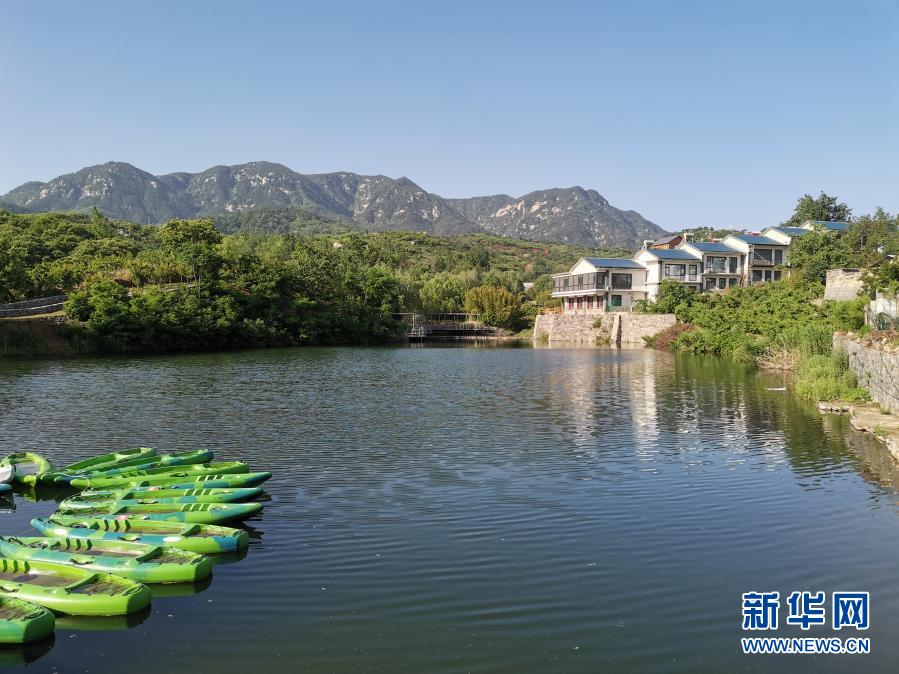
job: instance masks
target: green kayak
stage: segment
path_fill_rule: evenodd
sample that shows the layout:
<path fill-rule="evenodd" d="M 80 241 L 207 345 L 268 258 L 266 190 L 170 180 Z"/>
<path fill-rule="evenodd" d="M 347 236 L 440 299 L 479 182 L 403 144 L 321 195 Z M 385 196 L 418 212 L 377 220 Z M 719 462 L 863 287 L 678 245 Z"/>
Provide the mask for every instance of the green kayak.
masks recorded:
<path fill-rule="evenodd" d="M 105 478 L 135 471 L 169 467 L 176 467 L 197 464 L 209 463 L 213 458 L 213 452 L 208 450 L 189 450 L 181 452 L 152 456 L 138 463 L 130 463 L 126 465 L 103 470 L 93 470 L 82 473 L 77 477 Z"/>
<path fill-rule="evenodd" d="M 215 488 L 233 488 L 255 486 L 271 478 L 272 474 L 266 471 L 258 472 L 189 476 L 182 473 L 174 473 L 142 479 L 136 479 L 130 482 L 102 487 L 93 488 L 90 490 L 109 489 L 192 489 Z"/>
<path fill-rule="evenodd" d="M 168 547 L 108 540 L 59 537 L 0 537 L 0 556 L 29 561 L 41 561 L 72 566 L 98 572 L 111 573 L 141 583 L 166 583 L 191 582 L 207 576 L 211 573 L 213 565 L 211 558 L 186 551 Z"/>
<path fill-rule="evenodd" d="M 212 475 L 250 472 L 247 463 L 235 461 L 230 462 L 223 462 L 177 466 L 165 466 L 140 470 L 135 470 L 124 472 L 107 477 L 101 476 L 88 476 L 75 478 L 70 483 L 73 487 L 84 488 L 118 487 L 127 485 L 131 482 L 162 477 L 180 477 L 187 481 L 201 475 Z"/>
<path fill-rule="evenodd" d="M 43 474 L 41 478 L 41 482 L 68 482 L 64 478 L 68 475 L 85 471 L 105 470 L 132 464 L 132 462 L 142 463 L 147 461 L 149 457 L 155 456 L 157 450 L 150 448 L 139 447 L 105 454 L 66 465 Z"/>
<path fill-rule="evenodd" d="M 142 519 L 172 522 L 183 522 L 205 524 L 213 524 L 233 519 L 242 519 L 254 515 L 262 510 L 262 504 L 257 502 L 245 503 L 212 503 L 170 504 L 156 503 L 128 505 L 120 505 L 114 502 L 109 504 L 96 504 L 92 507 L 76 508 L 60 508 L 57 514 L 81 517 L 109 517 L 119 519 Z"/>
<path fill-rule="evenodd" d="M 17 481 L 28 485 L 32 485 L 36 484 L 42 474 L 52 471 L 52 465 L 45 459 L 36 453 L 28 452 L 18 452 L 5 456 L 0 462 L 0 466 L 13 466 L 15 471 L 14 478 Z"/>
<path fill-rule="evenodd" d="M 55 619 L 52 613 L 44 608 L 16 598 L 1 596 L 0 601 L 0 644 L 20 644 L 39 640 L 51 634 L 55 626 Z"/>
<path fill-rule="evenodd" d="M 33 519 L 30 524 L 43 535 L 76 538 L 97 538 L 168 546 L 203 554 L 215 554 L 247 549 L 249 538 L 247 532 L 241 529 L 212 525 L 130 519 L 125 520 L 55 515 L 48 519 Z"/>
<path fill-rule="evenodd" d="M 92 507 L 99 503 L 107 504 L 114 501 L 126 505 L 134 505 L 142 503 L 223 503 L 245 501 L 254 498 L 263 492 L 259 487 L 243 488 L 180 489 L 140 490 L 99 490 L 85 491 L 61 502 L 60 508 Z"/>
<path fill-rule="evenodd" d="M 110 478 L 120 474 L 159 468 L 174 468 L 184 465 L 203 463 L 209 462 L 213 457 L 213 452 L 206 450 L 192 450 L 170 454 L 151 455 L 126 461 L 119 465 L 100 470 L 96 469 L 91 469 L 63 474 L 62 471 L 53 471 L 54 481 L 60 483 L 70 483 L 77 478 Z"/>
<path fill-rule="evenodd" d="M 16 597 L 62 613 L 93 616 L 122 615 L 142 609 L 150 603 L 151 595 L 150 589 L 141 584 L 110 573 L 99 573 L 71 566 L 32 560 L 0 558 L 0 597 Z"/>

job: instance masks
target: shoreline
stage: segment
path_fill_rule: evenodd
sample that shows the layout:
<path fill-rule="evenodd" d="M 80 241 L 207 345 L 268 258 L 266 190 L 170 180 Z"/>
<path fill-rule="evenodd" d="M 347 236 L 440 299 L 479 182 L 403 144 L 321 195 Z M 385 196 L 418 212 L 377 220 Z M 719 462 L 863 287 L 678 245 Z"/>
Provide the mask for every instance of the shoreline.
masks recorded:
<path fill-rule="evenodd" d="M 895 461 L 899 464 L 899 417 L 882 411 L 880 407 L 873 403 L 857 404 L 838 401 L 834 402 L 819 402 L 817 406 L 819 411 L 823 415 L 827 414 L 848 415 L 851 427 L 859 432 L 868 433 L 884 445 Z"/>

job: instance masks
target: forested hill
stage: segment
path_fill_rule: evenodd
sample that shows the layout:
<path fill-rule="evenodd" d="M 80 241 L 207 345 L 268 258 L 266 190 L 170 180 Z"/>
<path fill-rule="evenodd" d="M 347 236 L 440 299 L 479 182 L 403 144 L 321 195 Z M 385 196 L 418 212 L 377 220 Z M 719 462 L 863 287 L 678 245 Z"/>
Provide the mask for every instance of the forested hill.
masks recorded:
<path fill-rule="evenodd" d="M 255 229 L 264 229 L 270 220 L 252 216 L 260 208 L 271 217 L 283 210 L 304 211 L 309 217 L 356 226 L 369 231 L 409 230 L 441 235 L 488 233 L 531 240 L 558 242 L 595 247 L 638 247 L 646 238 L 658 238 L 664 230 L 635 212 L 617 209 L 595 191 L 578 187 L 537 191 L 518 198 L 506 195 L 457 199 L 448 199 L 426 191 L 409 179 L 359 175 L 354 173 L 300 174 L 278 163 L 256 162 L 232 166 L 217 166 L 198 173 L 151 174 L 126 163 L 108 162 L 43 182 L 28 182 L 0 197 L 10 211 L 88 211 L 95 207 L 111 218 L 144 223 L 160 223 L 170 219 L 230 216 L 232 221 L 247 216 L 255 219 Z"/>
<path fill-rule="evenodd" d="M 488 323 L 513 330 L 524 327 L 539 309 L 552 303 L 550 274 L 569 269 L 578 258 L 591 254 L 627 256 L 627 250 L 601 250 L 558 244 L 528 242 L 482 234 L 442 237 L 416 232 L 361 232 L 265 234 L 248 230 L 224 235 L 207 220 L 172 220 L 157 227 L 110 220 L 99 213 L 0 213 L 0 303 L 63 293 L 71 295 L 65 309 L 71 321 L 65 327 L 75 350 L 95 352 L 180 350 L 279 345 L 361 343 L 394 340 L 402 328 L 394 316 L 404 312 L 468 312 L 481 314 Z M 20 321 L 0 321 L 0 353 L 22 353 L 20 332 L 26 328 Z"/>

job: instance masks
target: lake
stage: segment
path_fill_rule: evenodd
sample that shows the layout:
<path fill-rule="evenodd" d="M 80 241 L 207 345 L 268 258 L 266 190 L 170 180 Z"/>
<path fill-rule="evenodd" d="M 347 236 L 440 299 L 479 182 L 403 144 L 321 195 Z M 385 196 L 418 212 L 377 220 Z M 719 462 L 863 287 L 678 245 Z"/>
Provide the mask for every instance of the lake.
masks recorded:
<path fill-rule="evenodd" d="M 141 444 L 163 450 L 211 448 L 219 459 L 246 459 L 255 470 L 272 470 L 264 513 L 246 522 L 253 540 L 245 558 L 221 558 L 210 583 L 156 588 L 151 610 L 131 619 L 59 619 L 54 642 L 29 649 L 0 649 L 0 664 L 36 659 L 29 671 L 98 672 L 427 672 L 568 672 L 895 671 L 899 665 L 899 472 L 884 450 L 837 417 L 822 418 L 812 406 L 776 390 L 782 379 L 729 363 L 644 350 L 463 348 L 309 348 L 213 354 L 0 363 L 0 441 L 3 453 L 31 449 L 60 464 L 97 453 Z M 745 656 L 741 654 L 741 593 L 749 591 L 870 590 L 871 603 L 870 656 Z M 0 533 L 24 533 L 31 518 L 53 512 L 53 498 L 17 495 L 0 516 Z M 810 629 L 811 636 L 831 635 L 829 627 Z M 776 636 L 801 633 L 789 627 Z"/>

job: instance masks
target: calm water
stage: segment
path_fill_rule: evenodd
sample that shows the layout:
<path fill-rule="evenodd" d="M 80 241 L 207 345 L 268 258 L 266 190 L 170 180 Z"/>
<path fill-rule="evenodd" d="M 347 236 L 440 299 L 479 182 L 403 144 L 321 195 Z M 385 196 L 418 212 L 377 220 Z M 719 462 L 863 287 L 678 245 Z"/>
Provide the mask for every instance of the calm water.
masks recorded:
<path fill-rule="evenodd" d="M 92 672 L 580 672 L 897 671 L 899 667 L 899 476 L 883 450 L 785 393 L 766 391 L 779 380 L 725 364 L 648 351 L 524 349 L 301 349 L 209 355 L 0 364 L 0 445 L 3 452 L 34 448 L 60 464 L 93 453 L 142 444 L 164 449 L 213 448 L 222 459 L 244 459 L 273 473 L 264 514 L 247 523 L 254 537 L 247 557 L 220 560 L 210 584 L 162 588 L 148 613 L 128 621 L 59 619 L 55 641 L 28 652 L 0 648 L 0 663 L 35 657 L 29 671 Z M 871 590 L 873 655 L 832 657 L 740 655 L 740 592 L 751 590 Z M 53 499 L 35 501 L 16 495 L 14 512 L 0 513 L 0 532 L 23 532 L 31 518 L 54 511 Z"/>

